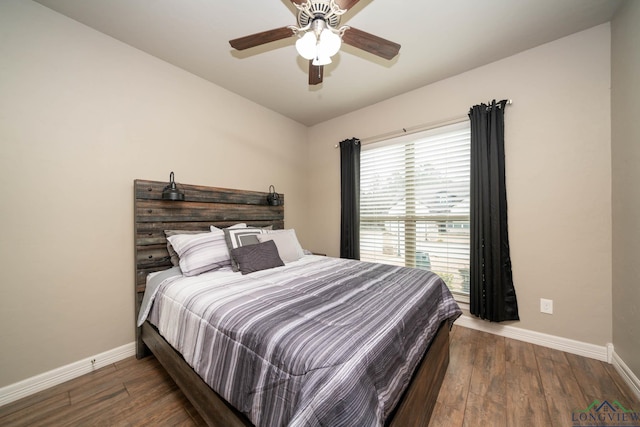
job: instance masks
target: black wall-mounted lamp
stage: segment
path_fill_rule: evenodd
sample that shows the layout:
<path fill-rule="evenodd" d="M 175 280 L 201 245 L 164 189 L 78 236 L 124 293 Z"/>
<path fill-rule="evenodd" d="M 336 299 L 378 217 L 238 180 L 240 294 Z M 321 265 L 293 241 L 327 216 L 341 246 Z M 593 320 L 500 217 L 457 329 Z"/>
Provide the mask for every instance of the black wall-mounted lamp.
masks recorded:
<path fill-rule="evenodd" d="M 280 195 L 279 194 L 275 192 L 275 187 L 271 184 L 269 188 L 269 193 L 267 197 L 268 204 L 272 206 L 279 206 L 281 203 Z"/>
<path fill-rule="evenodd" d="M 170 183 L 163 190 L 162 195 L 162 199 L 165 200 L 180 201 L 184 201 L 184 193 L 178 190 L 176 184 L 174 180 L 174 174 L 173 170 L 170 174 Z"/>

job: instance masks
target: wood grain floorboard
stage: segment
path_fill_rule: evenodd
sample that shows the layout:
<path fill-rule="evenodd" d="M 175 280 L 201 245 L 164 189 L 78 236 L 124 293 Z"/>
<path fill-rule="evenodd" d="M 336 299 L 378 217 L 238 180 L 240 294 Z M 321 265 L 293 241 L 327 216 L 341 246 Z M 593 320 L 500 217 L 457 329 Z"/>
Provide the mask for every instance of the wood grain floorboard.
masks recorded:
<path fill-rule="evenodd" d="M 543 387 L 537 367 L 531 367 L 516 363 L 506 363 L 506 388 L 507 404 L 505 409 L 508 426 L 524 426 L 528 425 L 537 426 L 547 426 L 551 425 L 550 416 L 545 396 Z"/>
<path fill-rule="evenodd" d="M 584 408 L 587 401 L 577 380 L 573 374 L 569 365 L 562 363 L 558 363 L 551 359 L 543 358 L 539 358 L 538 361 L 540 375 L 551 421 L 551 425 L 560 427 L 568 425 L 571 420 L 570 414 L 576 411 Z"/>
<path fill-rule="evenodd" d="M 505 409 L 507 404 L 506 393 L 506 354 L 504 338 L 479 331 L 480 336 L 477 340 L 475 350 L 476 354 L 472 372 L 469 393 L 465 410 L 465 421 L 463 425 L 468 426 L 476 420 L 490 420 L 493 427 L 506 426 L 506 413 Z"/>
<path fill-rule="evenodd" d="M 434 427 L 490 426 L 501 427 L 572 426 L 572 412 L 587 408 L 594 400 L 618 401 L 626 408 L 640 412 L 640 402 L 612 366 L 602 362 L 454 325 L 450 339 L 450 363 L 429 426 Z M 0 426 L 14 427 L 37 426 L 104 426 L 112 427 L 165 426 L 200 427 L 206 424 L 153 356 L 138 360 L 131 357 L 68 382 L 0 407 Z"/>

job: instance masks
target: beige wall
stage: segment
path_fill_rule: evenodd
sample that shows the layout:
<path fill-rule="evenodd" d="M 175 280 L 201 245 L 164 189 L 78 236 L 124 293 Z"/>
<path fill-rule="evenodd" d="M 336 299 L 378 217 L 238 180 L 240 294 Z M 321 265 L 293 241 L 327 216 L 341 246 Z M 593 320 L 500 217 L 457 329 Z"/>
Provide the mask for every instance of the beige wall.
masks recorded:
<path fill-rule="evenodd" d="M 612 23 L 612 167 L 613 195 L 612 199 L 613 213 L 613 341 L 616 353 L 620 356 L 637 377 L 640 377 L 640 193 L 640 28 L 640 2 L 628 0 L 617 13 Z"/>
<path fill-rule="evenodd" d="M 313 250 L 339 255 L 339 152 L 333 148 L 338 141 L 353 136 L 365 138 L 404 128 L 465 116 L 470 106 L 493 99 L 511 98 L 515 103 L 506 110 L 506 169 L 510 233 L 514 278 L 520 309 L 521 320 L 516 326 L 540 332 L 601 345 L 611 342 L 611 204 L 610 67 L 610 26 L 605 24 L 428 86 L 310 128 L 310 222 L 315 226 L 307 230 Z M 553 299 L 555 314 L 546 315 L 539 312 L 539 298 Z"/>
<path fill-rule="evenodd" d="M 167 180 L 172 169 L 178 182 L 265 191 L 270 183 L 287 196 L 286 225 L 294 228 L 303 226 L 306 189 L 305 169 L 300 160 L 306 156 L 307 128 L 205 81 L 55 13 L 37 3 L 21 0 L 0 1 L 0 269 L 0 383 L 1 387 L 134 341 L 133 266 L 133 179 Z"/>
<path fill-rule="evenodd" d="M 295 228 L 304 247 L 331 255 L 339 254 L 339 154 L 333 145 L 351 136 L 364 138 L 408 127 L 465 116 L 471 105 L 493 99 L 513 98 L 506 117 L 507 182 L 514 276 L 522 320 L 515 326 L 601 345 L 612 341 L 612 317 L 616 350 L 638 374 L 638 306 L 637 240 L 637 222 L 638 199 L 632 183 L 640 181 L 630 160 L 637 158 L 638 92 L 627 93 L 627 85 L 637 84 L 638 56 L 627 56 L 627 50 L 638 45 L 638 32 L 630 23 L 638 21 L 638 3 L 628 7 L 631 15 L 614 20 L 613 54 L 614 78 L 613 160 L 610 116 L 610 26 L 602 25 L 389 100 L 308 129 L 229 92 L 26 0 L 0 1 L 0 175 L 2 184 L 0 256 L 0 387 L 133 341 L 133 242 L 132 181 L 136 178 L 165 180 L 173 169 L 178 182 L 265 191 L 270 183 L 287 195 L 286 224 Z M 538 313 L 540 297 L 554 299 L 554 316 Z M 612 314 L 612 275 L 616 313 Z M 612 195 L 614 228 L 612 272 Z"/>

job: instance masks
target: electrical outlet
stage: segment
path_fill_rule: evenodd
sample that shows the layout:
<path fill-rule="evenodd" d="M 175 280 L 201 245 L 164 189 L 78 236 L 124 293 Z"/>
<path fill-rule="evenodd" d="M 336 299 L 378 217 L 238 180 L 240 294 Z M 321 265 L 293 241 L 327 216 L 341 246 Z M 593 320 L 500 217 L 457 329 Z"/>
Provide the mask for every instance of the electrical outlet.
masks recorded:
<path fill-rule="evenodd" d="M 540 312 L 547 314 L 553 314 L 553 300 L 541 298 L 540 301 Z"/>

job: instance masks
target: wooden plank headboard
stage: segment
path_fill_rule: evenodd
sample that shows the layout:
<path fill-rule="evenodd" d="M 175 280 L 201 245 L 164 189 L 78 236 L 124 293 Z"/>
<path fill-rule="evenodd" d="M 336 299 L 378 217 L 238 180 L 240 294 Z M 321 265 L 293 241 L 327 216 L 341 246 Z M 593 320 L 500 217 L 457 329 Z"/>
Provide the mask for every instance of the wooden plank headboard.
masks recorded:
<path fill-rule="evenodd" d="M 270 206 L 267 201 L 268 192 L 260 192 L 201 186 L 178 183 L 178 189 L 185 194 L 185 201 L 168 201 L 162 199 L 162 191 L 168 182 L 134 180 L 134 205 L 135 227 L 134 231 L 135 257 L 135 312 L 137 317 L 146 283 L 146 276 L 152 272 L 170 268 L 171 264 L 164 230 L 195 230 L 208 231 L 211 225 L 224 227 L 243 222 L 251 226 L 265 226 L 272 225 L 274 229 L 284 229 L 284 195 L 280 194 L 281 205 L 277 206 Z"/>

